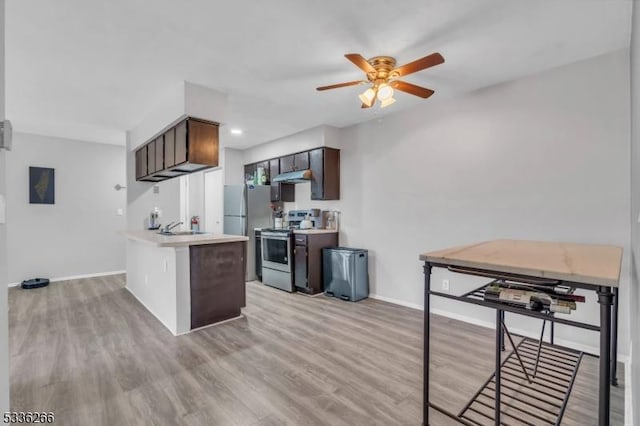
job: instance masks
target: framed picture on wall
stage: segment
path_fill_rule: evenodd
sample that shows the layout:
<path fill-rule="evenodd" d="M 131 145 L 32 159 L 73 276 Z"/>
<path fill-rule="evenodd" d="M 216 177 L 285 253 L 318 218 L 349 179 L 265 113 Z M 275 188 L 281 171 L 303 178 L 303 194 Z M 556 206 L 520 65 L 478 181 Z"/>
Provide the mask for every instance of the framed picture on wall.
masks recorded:
<path fill-rule="evenodd" d="M 55 171 L 53 168 L 29 167 L 29 200 L 30 204 L 55 204 Z"/>

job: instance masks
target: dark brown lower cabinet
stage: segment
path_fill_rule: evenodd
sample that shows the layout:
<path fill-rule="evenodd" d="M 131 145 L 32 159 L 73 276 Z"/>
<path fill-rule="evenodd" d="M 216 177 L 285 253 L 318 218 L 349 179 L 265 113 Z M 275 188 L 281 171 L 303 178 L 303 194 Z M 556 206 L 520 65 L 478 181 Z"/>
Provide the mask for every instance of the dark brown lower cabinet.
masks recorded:
<path fill-rule="evenodd" d="M 246 242 L 225 243 L 190 246 L 191 312 L 191 330 L 239 316 L 242 308 L 246 305 L 245 279 L 246 263 Z"/>
<path fill-rule="evenodd" d="M 307 234 L 294 233 L 295 252 L 294 255 L 294 284 L 297 290 L 309 294 L 315 294 L 323 291 L 322 270 L 322 249 L 328 247 L 334 247 L 338 246 L 338 232 L 329 233 Z"/>
<path fill-rule="evenodd" d="M 306 245 L 299 245 L 295 244 L 294 264 L 295 268 L 294 275 L 294 283 L 296 287 L 303 289 L 308 289 L 307 262 L 307 249 Z"/>

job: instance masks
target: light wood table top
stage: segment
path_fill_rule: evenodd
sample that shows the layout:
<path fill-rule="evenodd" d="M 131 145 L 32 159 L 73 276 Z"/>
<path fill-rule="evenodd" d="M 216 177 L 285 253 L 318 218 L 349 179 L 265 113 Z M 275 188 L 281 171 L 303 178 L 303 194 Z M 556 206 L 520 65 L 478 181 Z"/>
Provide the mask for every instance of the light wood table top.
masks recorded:
<path fill-rule="evenodd" d="M 430 252 L 420 255 L 420 260 L 436 263 L 544 278 L 611 287 L 619 287 L 619 282 L 623 248 L 615 246 L 516 240 L 494 240 Z"/>

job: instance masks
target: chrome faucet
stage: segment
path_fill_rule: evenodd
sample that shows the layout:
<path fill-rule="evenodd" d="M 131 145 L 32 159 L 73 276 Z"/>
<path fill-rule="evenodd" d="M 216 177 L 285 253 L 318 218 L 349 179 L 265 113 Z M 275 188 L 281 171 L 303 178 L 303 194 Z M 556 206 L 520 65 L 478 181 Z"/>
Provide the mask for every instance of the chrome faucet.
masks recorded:
<path fill-rule="evenodd" d="M 182 222 L 174 222 L 172 221 L 164 227 L 161 233 L 171 233 L 172 229 L 173 229 L 182 224 L 184 223 Z"/>

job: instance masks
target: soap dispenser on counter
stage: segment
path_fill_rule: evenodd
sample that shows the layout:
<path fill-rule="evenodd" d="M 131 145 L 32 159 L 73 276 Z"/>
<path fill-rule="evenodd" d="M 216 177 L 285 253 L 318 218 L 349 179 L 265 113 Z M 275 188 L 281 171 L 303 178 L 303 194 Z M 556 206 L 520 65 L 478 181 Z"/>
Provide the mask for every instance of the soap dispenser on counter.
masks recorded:
<path fill-rule="evenodd" d="M 158 230 L 160 227 L 159 219 L 160 213 L 159 209 L 156 206 L 151 212 L 149 216 L 148 225 L 148 229 L 151 230 Z"/>
<path fill-rule="evenodd" d="M 191 231 L 194 232 L 199 232 L 200 230 L 199 222 L 200 222 L 199 216 L 192 216 L 191 221 Z"/>

